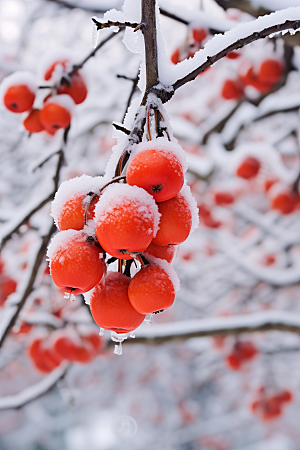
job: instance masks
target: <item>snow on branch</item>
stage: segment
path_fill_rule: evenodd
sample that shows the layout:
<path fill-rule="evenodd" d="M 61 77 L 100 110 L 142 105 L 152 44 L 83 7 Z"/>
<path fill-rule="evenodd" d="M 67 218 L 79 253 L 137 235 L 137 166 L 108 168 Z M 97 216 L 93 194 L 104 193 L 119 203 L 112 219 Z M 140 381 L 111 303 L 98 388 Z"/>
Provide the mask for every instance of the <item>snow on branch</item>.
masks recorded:
<path fill-rule="evenodd" d="M 62 363 L 59 367 L 54 370 L 48 375 L 44 377 L 41 381 L 34 385 L 24 390 L 20 393 L 15 395 L 8 396 L 0 398 L 0 410 L 4 410 L 8 409 L 19 408 L 47 393 L 50 389 L 54 387 L 57 382 L 65 375 L 70 365 Z"/>
<path fill-rule="evenodd" d="M 163 90 L 153 89 L 160 97 L 164 102 L 168 101 L 176 90 L 188 82 L 193 80 L 201 73 L 232 51 L 243 47 L 257 40 L 288 30 L 298 30 L 300 27 L 300 7 L 294 7 L 272 13 L 249 22 L 243 22 L 228 31 L 223 35 L 216 35 L 208 41 L 204 48 L 195 53 L 194 57 L 183 61 L 177 64 L 170 72 L 168 83 L 173 88 L 173 92 L 166 92 Z M 165 84 L 167 80 L 162 80 Z"/>
<path fill-rule="evenodd" d="M 132 344 L 136 343 L 151 344 L 157 345 L 168 342 L 183 341 L 187 339 L 198 337 L 228 335 L 237 335 L 243 333 L 248 333 L 274 330 L 285 331 L 300 334 L 300 317 L 293 312 L 277 311 L 266 311 L 257 313 L 227 317 L 205 318 L 206 319 L 190 320 L 158 324 L 151 327 L 144 326 L 136 331 L 136 338 L 126 341 Z"/>
<path fill-rule="evenodd" d="M 33 199 L 30 203 L 20 210 L 18 214 L 10 221 L 4 225 L 0 231 L 0 251 L 15 232 L 17 232 L 21 225 L 27 222 L 31 217 L 34 214 L 42 208 L 46 204 L 52 200 L 58 188 L 58 182 L 60 170 L 64 162 L 64 154 L 62 149 L 55 153 L 59 155 L 57 164 L 54 176 L 53 175 L 54 185 L 53 190 L 43 198 Z"/>
<path fill-rule="evenodd" d="M 35 254 L 29 269 L 27 279 L 22 283 L 22 287 L 18 289 L 16 293 L 12 294 L 7 302 L 8 304 L 6 308 L 5 308 L 1 317 L 0 328 L 0 349 L 10 330 L 15 323 L 28 297 L 33 290 L 35 281 L 39 268 L 45 257 L 47 247 L 52 235 L 55 232 L 56 228 L 55 224 L 52 224 L 50 230 L 46 236 L 41 237 L 41 242 Z"/>

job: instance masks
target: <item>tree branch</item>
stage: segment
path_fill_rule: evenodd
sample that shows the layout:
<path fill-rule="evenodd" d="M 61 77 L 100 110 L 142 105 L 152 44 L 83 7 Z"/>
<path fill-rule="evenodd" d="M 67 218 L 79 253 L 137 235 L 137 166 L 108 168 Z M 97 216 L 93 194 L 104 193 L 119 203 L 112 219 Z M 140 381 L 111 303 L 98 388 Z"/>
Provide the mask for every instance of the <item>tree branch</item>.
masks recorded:
<path fill-rule="evenodd" d="M 20 393 L 15 395 L 8 396 L 0 398 L 0 410 L 4 410 L 16 408 L 19 408 L 34 400 L 35 400 L 45 394 L 53 388 L 60 379 L 64 377 L 66 373 L 70 366 L 67 364 L 63 363 L 40 381 L 34 385 L 24 390 Z"/>
<path fill-rule="evenodd" d="M 239 39 L 233 43 L 227 46 L 218 52 L 214 55 L 208 56 L 206 61 L 191 72 L 186 75 L 182 78 L 177 80 L 173 85 L 174 92 L 175 91 L 182 86 L 188 82 L 193 80 L 201 73 L 231 52 L 231 51 L 239 49 L 259 39 L 262 39 L 272 34 L 277 33 L 281 31 L 292 29 L 297 30 L 300 26 L 300 7 L 299 10 L 299 19 L 295 20 L 287 20 L 283 23 L 270 26 L 260 31 L 256 31 L 244 38 Z M 253 26 L 257 21 L 257 23 L 263 19 L 269 16 L 265 16 L 253 21 Z M 228 34 L 232 31 L 236 31 L 236 29 L 241 26 L 239 25 L 234 29 L 229 31 Z M 209 41 L 212 45 L 213 38 Z M 278 13 L 273 13 L 274 17 Z M 198 51 L 201 53 L 201 50 Z"/>
<path fill-rule="evenodd" d="M 300 318 L 294 312 L 276 311 L 266 311 L 257 313 L 227 317 L 208 318 L 195 320 L 189 320 L 169 323 L 155 324 L 150 327 L 144 327 L 135 331 L 136 338 L 127 340 L 129 344 L 147 344 L 158 345 L 170 342 L 182 342 L 190 338 L 211 336 L 230 335 L 238 335 L 244 333 L 249 333 L 274 330 L 290 332 L 295 333 L 300 335 Z"/>
<path fill-rule="evenodd" d="M 146 100 L 149 92 L 152 87 L 158 84 L 158 72 L 157 49 L 156 22 L 156 12 L 155 8 L 156 4 L 156 0 L 142 0 L 142 15 L 141 22 L 143 25 L 142 31 L 144 38 L 145 46 L 144 44 L 145 52 L 146 76 L 146 84 L 145 95 L 142 104 L 146 104 Z"/>

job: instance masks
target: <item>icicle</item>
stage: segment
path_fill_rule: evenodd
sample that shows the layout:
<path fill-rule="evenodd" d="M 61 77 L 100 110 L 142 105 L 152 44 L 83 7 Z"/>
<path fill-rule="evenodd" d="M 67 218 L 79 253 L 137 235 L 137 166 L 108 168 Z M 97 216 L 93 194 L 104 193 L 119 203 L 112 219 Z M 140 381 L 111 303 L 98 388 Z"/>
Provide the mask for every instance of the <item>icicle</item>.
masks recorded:
<path fill-rule="evenodd" d="M 127 333 L 120 334 L 114 333 L 116 332 L 111 331 L 111 338 L 113 342 L 117 342 L 119 344 L 115 345 L 114 352 L 114 353 L 118 355 L 122 355 L 122 343 L 126 338 L 127 340 Z"/>
<path fill-rule="evenodd" d="M 145 319 L 144 318 L 145 323 L 146 323 L 150 326 L 152 325 L 153 321 L 153 316 L 154 314 L 152 313 L 148 315 L 147 315 Z"/>
<path fill-rule="evenodd" d="M 130 338 L 135 338 L 135 334 L 134 333 L 130 333 Z"/>
<path fill-rule="evenodd" d="M 64 297 L 62 298 L 66 299 L 70 299 L 71 295 L 70 293 L 66 292 L 64 293 Z"/>
<path fill-rule="evenodd" d="M 101 30 L 98 30 L 96 25 L 94 22 L 92 32 L 92 48 L 96 48 L 98 42 L 99 32 Z"/>
<path fill-rule="evenodd" d="M 70 301 L 73 302 L 74 302 L 76 298 L 74 294 L 70 294 Z"/>
<path fill-rule="evenodd" d="M 120 356 L 121 354 L 122 356 L 122 342 L 119 342 L 116 346 L 115 344 L 114 353 L 115 354 L 116 354 Z"/>
<path fill-rule="evenodd" d="M 104 335 L 104 331 L 106 331 L 104 329 L 100 327 L 99 335 L 102 336 Z"/>

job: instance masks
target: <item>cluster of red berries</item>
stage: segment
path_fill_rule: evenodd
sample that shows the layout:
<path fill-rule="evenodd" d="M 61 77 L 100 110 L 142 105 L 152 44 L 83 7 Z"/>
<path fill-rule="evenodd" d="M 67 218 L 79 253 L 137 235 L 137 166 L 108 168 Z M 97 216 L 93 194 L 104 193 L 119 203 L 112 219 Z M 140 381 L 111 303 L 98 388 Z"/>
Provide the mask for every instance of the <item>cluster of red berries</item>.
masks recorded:
<path fill-rule="evenodd" d="M 44 373 L 49 373 L 61 364 L 62 361 L 77 362 L 84 364 L 88 363 L 94 359 L 99 353 L 103 346 L 103 341 L 99 335 L 95 333 L 80 336 L 74 332 L 73 334 L 59 330 L 46 338 L 35 338 L 28 347 L 28 354 L 34 365 L 38 370 Z"/>
<path fill-rule="evenodd" d="M 300 199 L 298 193 L 290 186 L 288 186 L 282 182 L 275 176 L 270 176 L 264 177 L 262 174 L 263 179 L 263 192 L 267 197 L 270 207 L 284 215 L 292 213 L 299 208 Z M 248 181 L 256 179 L 261 172 L 262 165 L 258 158 L 253 156 L 249 156 L 242 158 L 235 169 L 235 175 L 240 178 Z M 234 203 L 239 194 L 243 192 L 243 188 L 237 189 L 228 187 L 213 187 L 209 193 L 209 194 L 215 205 L 222 207 L 226 207 Z M 206 227 L 213 228 L 219 228 L 222 224 L 222 222 L 214 218 L 211 206 L 203 202 L 198 204 L 199 216 L 201 221 Z"/>
<path fill-rule="evenodd" d="M 146 315 L 155 313 L 169 308 L 173 303 L 178 282 L 176 274 L 171 265 L 175 252 L 175 246 L 186 240 L 197 220 L 197 207 L 189 188 L 184 182 L 184 173 L 186 169 L 184 153 L 179 145 L 164 138 L 160 138 L 155 141 L 139 144 L 130 158 L 125 175 L 108 181 L 101 177 L 92 178 L 86 175 L 63 183 L 57 193 L 52 205 L 52 215 L 60 231 L 53 239 L 48 249 L 48 254 L 53 281 L 69 295 L 84 293 L 94 319 L 101 328 L 121 334 L 133 331 L 142 323 Z M 119 272 L 107 272 L 107 264 L 119 259 Z M 134 259 L 141 268 L 132 277 L 131 264 Z"/>
<path fill-rule="evenodd" d="M 73 65 L 70 57 L 64 57 L 49 63 L 43 72 L 43 79 L 52 83 L 49 86 L 50 91 L 43 100 L 42 108 L 34 107 L 38 87 L 34 76 L 28 72 L 16 72 L 4 79 L 1 86 L 2 98 L 4 106 L 9 110 L 15 113 L 20 113 L 29 111 L 23 122 L 25 129 L 30 133 L 38 133 L 45 130 L 49 135 L 54 135 L 58 129 L 67 128 L 70 124 L 74 109 L 74 106 L 83 102 L 87 95 L 87 86 L 83 76 L 80 70 L 72 71 Z M 39 103 L 38 99 L 35 103 Z"/>
<path fill-rule="evenodd" d="M 196 28 L 192 29 L 188 29 L 188 34 L 187 38 L 182 46 L 175 49 L 171 56 L 171 61 L 173 64 L 177 64 L 182 61 L 189 58 L 193 57 L 196 52 L 201 48 L 203 48 L 203 43 L 209 35 L 209 31 L 205 28 Z"/>
<path fill-rule="evenodd" d="M 255 401 L 251 402 L 251 410 L 260 420 L 264 421 L 268 421 L 276 419 L 281 416 L 283 408 L 286 404 L 290 403 L 293 399 L 292 393 L 288 390 L 282 390 L 276 394 L 268 395 L 264 386 L 258 389 Z"/>
<path fill-rule="evenodd" d="M 3 306 L 8 296 L 15 292 L 17 287 L 17 284 L 15 280 L 5 273 L 5 265 L 3 260 L 0 260 L 0 306 Z"/>
<path fill-rule="evenodd" d="M 278 83 L 282 76 L 284 71 L 284 64 L 281 59 L 275 58 L 269 58 L 264 60 L 263 60 L 257 68 L 247 64 L 244 66 L 242 65 L 237 79 L 226 79 L 222 87 L 221 95 L 224 99 L 231 100 L 240 100 L 244 95 L 244 91 L 247 86 L 251 86 L 263 94 L 269 92 L 272 88 L 272 87 Z"/>
<path fill-rule="evenodd" d="M 229 368 L 233 370 L 237 370 L 241 369 L 244 364 L 249 361 L 253 359 L 257 356 L 258 351 L 254 345 L 251 341 L 237 341 L 234 345 L 230 353 L 226 358 L 226 362 Z"/>

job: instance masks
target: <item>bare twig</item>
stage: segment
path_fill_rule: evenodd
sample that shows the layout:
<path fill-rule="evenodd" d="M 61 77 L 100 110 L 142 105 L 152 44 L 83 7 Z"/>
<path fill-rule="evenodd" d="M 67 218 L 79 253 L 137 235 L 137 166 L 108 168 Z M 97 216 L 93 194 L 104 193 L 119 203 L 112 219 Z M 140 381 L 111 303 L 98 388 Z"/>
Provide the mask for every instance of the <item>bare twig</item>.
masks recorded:
<path fill-rule="evenodd" d="M 107 22 L 100 22 L 94 18 L 92 18 L 93 23 L 96 25 L 97 29 L 98 30 L 99 30 L 112 27 L 127 27 L 134 28 L 134 31 L 136 31 L 136 29 L 142 24 L 127 22 L 112 21 L 108 20 Z"/>
<path fill-rule="evenodd" d="M 142 104 L 145 105 L 148 94 L 151 88 L 158 84 L 158 71 L 157 48 L 156 23 L 156 12 L 155 10 L 156 0 L 142 0 L 142 19 L 141 21 L 144 25 L 142 30 L 144 38 L 145 46 L 145 53 L 146 75 L 146 86 L 145 95 Z"/>
<path fill-rule="evenodd" d="M 132 79 L 133 83 L 131 91 L 129 96 L 128 99 L 125 110 L 122 121 L 123 123 L 128 109 L 131 103 L 132 98 L 136 90 L 139 78 L 139 74 L 136 74 L 138 75 L 134 78 L 136 79 Z"/>

